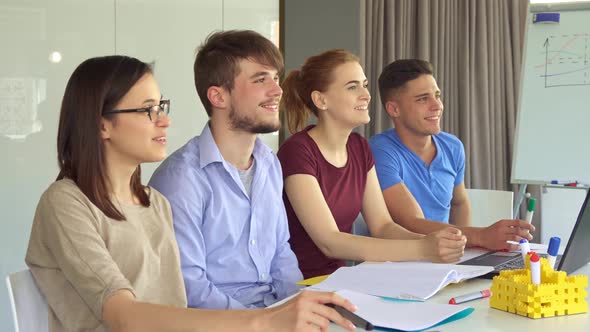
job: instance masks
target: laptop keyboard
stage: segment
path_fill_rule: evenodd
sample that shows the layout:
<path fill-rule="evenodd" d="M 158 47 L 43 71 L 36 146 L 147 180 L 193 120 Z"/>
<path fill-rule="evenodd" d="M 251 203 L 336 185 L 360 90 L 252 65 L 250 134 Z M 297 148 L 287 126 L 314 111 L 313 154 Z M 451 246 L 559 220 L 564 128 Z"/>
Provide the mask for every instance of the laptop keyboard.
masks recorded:
<path fill-rule="evenodd" d="M 496 266 L 493 268 L 497 271 L 505 270 L 509 270 L 522 269 L 524 266 L 524 261 L 522 257 L 523 256 L 519 256 L 514 259 L 506 262 L 502 264 Z"/>
<path fill-rule="evenodd" d="M 524 268 L 524 261 L 521 255 L 511 260 L 496 266 L 494 268 L 495 271 L 510 270 L 520 269 Z M 555 267 L 559 266 L 560 261 L 563 255 L 559 255 L 556 260 Z M 547 254 L 541 254 L 538 256 L 546 258 Z"/>

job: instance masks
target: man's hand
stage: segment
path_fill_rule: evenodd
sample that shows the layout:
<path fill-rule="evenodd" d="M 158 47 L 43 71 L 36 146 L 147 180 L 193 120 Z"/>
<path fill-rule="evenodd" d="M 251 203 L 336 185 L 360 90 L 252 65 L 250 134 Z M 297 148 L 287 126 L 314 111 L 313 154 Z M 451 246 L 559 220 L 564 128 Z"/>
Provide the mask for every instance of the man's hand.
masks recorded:
<path fill-rule="evenodd" d="M 269 313 L 260 318 L 265 321 L 261 322 L 264 327 L 261 331 L 287 331 L 292 332 L 315 331 L 328 331 L 329 327 L 331 321 L 341 326 L 349 331 L 355 330 L 355 326 L 351 322 L 344 318 L 335 310 L 324 304 L 330 303 L 341 306 L 352 312 L 356 311 L 357 308 L 349 301 L 334 293 L 328 292 L 304 291 L 289 301 L 277 307 L 266 309 Z"/>
<path fill-rule="evenodd" d="M 517 250 L 519 249 L 518 245 L 513 245 L 506 242 L 507 241 L 513 241 L 518 242 L 522 239 L 532 240 L 533 238 L 531 234 L 535 229 L 533 225 L 524 220 L 512 219 L 503 219 L 485 228 L 482 228 L 478 235 L 479 241 L 479 246 L 492 250 L 501 250 L 505 249 L 510 250 Z"/>
<path fill-rule="evenodd" d="M 466 238 L 459 229 L 449 227 L 442 230 L 430 233 L 424 237 L 423 241 L 425 242 L 426 252 L 426 259 L 433 262 L 448 263 L 457 262 L 463 256 L 464 250 L 467 240 Z"/>

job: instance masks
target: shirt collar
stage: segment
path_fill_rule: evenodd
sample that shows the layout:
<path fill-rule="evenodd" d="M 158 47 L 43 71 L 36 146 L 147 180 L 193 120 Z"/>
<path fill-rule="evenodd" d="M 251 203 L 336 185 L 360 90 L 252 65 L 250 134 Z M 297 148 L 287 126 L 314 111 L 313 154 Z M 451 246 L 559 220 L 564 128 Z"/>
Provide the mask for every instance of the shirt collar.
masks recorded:
<path fill-rule="evenodd" d="M 219 162 L 227 164 L 214 140 L 209 126 L 209 122 L 207 122 L 204 127 L 199 138 L 198 145 L 199 143 L 199 151 L 200 167 L 203 168 L 208 165 L 215 162 Z M 260 138 L 256 137 L 253 153 L 255 159 L 259 162 L 262 162 L 273 152 L 268 146 L 264 144 Z"/>
<path fill-rule="evenodd" d="M 198 143 L 199 147 L 199 153 L 200 167 L 203 168 L 211 163 L 218 162 L 223 162 L 224 160 L 214 140 L 209 126 L 209 122 L 207 122 L 204 127 L 199 137 Z"/>

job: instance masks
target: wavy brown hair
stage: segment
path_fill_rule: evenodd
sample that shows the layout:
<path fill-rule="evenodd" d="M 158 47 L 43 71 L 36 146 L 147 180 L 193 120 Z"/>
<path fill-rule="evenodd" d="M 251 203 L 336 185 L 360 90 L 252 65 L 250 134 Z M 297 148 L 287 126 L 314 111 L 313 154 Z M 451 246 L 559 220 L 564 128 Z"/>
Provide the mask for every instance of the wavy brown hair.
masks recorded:
<path fill-rule="evenodd" d="M 81 63 L 73 72 L 67 84 L 61 106 L 57 142 L 58 162 L 60 171 L 56 181 L 65 178 L 73 180 L 84 194 L 108 217 L 118 220 L 125 220 L 125 216 L 112 202 L 108 178 L 104 144 L 100 132 L 102 113 L 113 109 L 142 76 L 152 72 L 151 66 L 135 58 L 118 55 L 92 58 Z M 132 192 L 139 200 L 142 205 L 146 207 L 150 205 L 149 197 L 141 181 L 140 165 L 131 176 L 130 184 Z M 108 115 L 103 117 L 111 118 L 117 115 Z"/>
<path fill-rule="evenodd" d="M 281 76 L 284 68 L 282 55 L 277 47 L 269 40 L 257 32 L 249 30 L 229 30 L 227 31 L 215 32 L 208 36 L 204 43 L 200 46 L 193 66 L 195 86 L 201 101 L 208 115 L 211 116 L 212 106 L 207 96 L 207 89 L 212 86 L 224 87 L 230 92 L 234 86 L 234 80 L 240 73 L 239 61 L 246 59 L 276 69 Z"/>

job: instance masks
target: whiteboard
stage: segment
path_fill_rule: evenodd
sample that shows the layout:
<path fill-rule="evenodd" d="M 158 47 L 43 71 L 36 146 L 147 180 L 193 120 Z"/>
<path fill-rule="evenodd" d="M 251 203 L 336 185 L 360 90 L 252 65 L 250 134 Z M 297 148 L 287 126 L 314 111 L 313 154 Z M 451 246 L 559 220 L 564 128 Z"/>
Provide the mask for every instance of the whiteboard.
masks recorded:
<path fill-rule="evenodd" d="M 531 6 L 527 19 L 522 76 L 512 169 L 511 183 L 532 184 L 543 184 L 555 180 L 568 181 L 575 180 L 590 184 L 590 5 L 589 1 L 574 5 L 553 5 Z M 533 16 L 539 12 L 560 12 L 560 23 L 533 23 Z"/>

